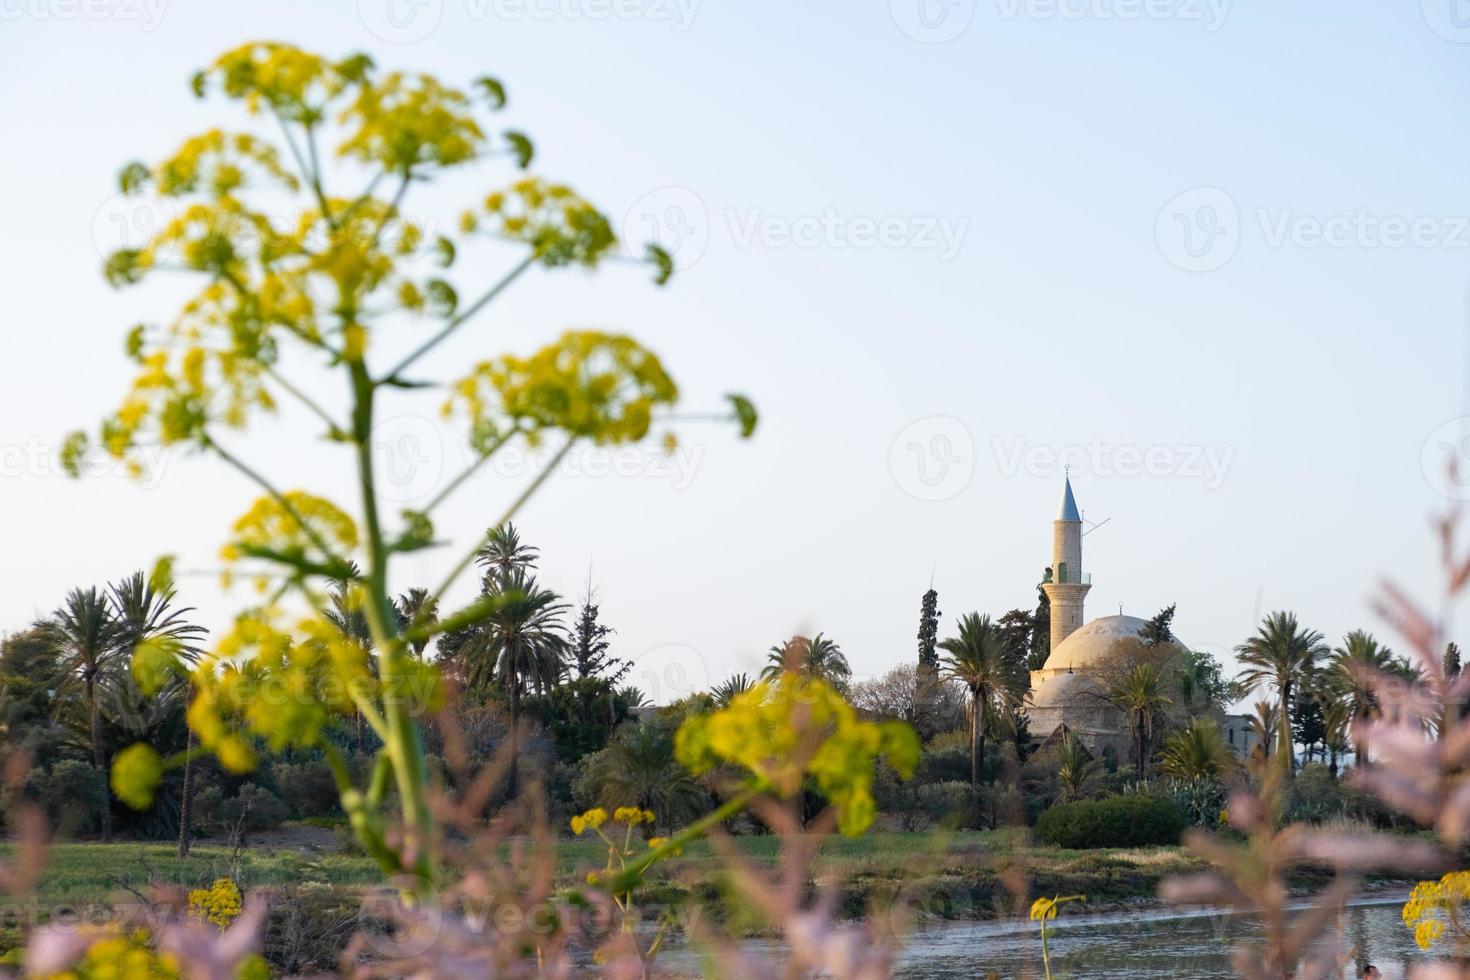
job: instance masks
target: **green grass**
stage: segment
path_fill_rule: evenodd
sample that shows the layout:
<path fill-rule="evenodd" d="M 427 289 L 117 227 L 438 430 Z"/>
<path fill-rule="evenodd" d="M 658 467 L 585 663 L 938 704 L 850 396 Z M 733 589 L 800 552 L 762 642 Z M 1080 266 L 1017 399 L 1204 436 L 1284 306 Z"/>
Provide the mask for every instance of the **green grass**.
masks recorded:
<path fill-rule="evenodd" d="M 997 832 L 925 833 L 877 832 L 855 839 L 832 837 L 822 846 L 810 869 L 815 879 L 847 881 L 859 894 L 872 887 L 919 881 L 991 885 L 996 879 L 1000 863 L 1021 862 L 1043 890 L 1046 882 L 1116 896 L 1151 894 L 1158 880 L 1166 874 L 1199 869 L 1200 863 L 1175 847 L 1076 851 L 1045 847 L 1017 847 L 1014 832 Z M 196 843 L 188 860 L 180 860 L 172 844 L 116 843 L 72 843 L 50 847 L 45 871 L 36 888 L 39 908 L 127 903 L 136 899 L 130 888 L 144 893 L 151 882 L 161 881 L 189 888 L 205 886 L 215 878 L 232 874 L 229 848 Z M 309 853 L 252 846 L 241 855 L 240 878 L 244 887 L 316 883 L 356 891 L 382 879 L 370 859 L 352 853 Z M 707 842 L 698 842 L 652 876 L 655 880 L 692 887 L 719 877 L 726 863 Z M 558 841 L 557 876 L 568 884 L 604 864 L 607 850 L 599 839 L 589 836 Z M 779 857 L 780 840 L 772 835 L 734 838 L 739 851 L 757 865 L 773 866 Z"/>
<path fill-rule="evenodd" d="M 215 878 L 231 875 L 230 850 L 224 847 L 195 844 L 187 861 L 179 858 L 173 844 L 112 843 L 108 844 L 57 844 L 48 849 L 45 870 L 35 889 L 39 905 L 46 909 L 67 905 L 86 906 L 133 901 L 129 887 L 145 893 L 150 882 L 161 881 L 189 888 L 206 886 Z M 346 854 L 303 854 L 292 851 L 271 851 L 249 848 L 241 856 L 240 878 L 246 886 L 315 882 L 338 886 L 368 886 L 382 877 L 369 858 Z M 8 855 L 12 847 L 0 848 Z"/>

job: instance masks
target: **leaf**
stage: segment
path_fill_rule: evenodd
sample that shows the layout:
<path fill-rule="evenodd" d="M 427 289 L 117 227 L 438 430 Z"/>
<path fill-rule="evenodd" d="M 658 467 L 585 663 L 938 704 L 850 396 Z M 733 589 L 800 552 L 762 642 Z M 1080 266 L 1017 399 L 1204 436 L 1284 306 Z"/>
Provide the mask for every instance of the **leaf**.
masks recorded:
<path fill-rule="evenodd" d="M 176 555 L 164 554 L 157 559 L 150 573 L 148 582 L 149 588 L 158 593 L 167 593 L 172 592 L 174 585 L 173 570 Z"/>
<path fill-rule="evenodd" d="M 133 161 L 124 166 L 120 172 L 118 180 L 120 189 L 124 194 L 132 194 L 141 189 L 147 182 L 150 177 L 149 168 L 141 162 Z"/>
<path fill-rule="evenodd" d="M 424 284 L 429 306 L 438 314 L 445 317 L 451 316 L 457 307 L 457 293 L 447 281 L 435 278 Z"/>
<path fill-rule="evenodd" d="M 758 421 L 758 413 L 753 403 L 743 395 L 731 393 L 725 396 L 731 405 L 739 425 L 741 438 L 749 438 L 755 431 Z"/>
<path fill-rule="evenodd" d="M 507 100 L 506 91 L 503 84 L 496 78 L 489 76 L 483 76 L 475 80 L 474 85 L 484 94 L 492 109 L 499 109 L 504 107 Z"/>
<path fill-rule="evenodd" d="M 503 135 L 511 147 L 512 152 L 516 158 L 518 167 L 524 169 L 528 166 L 534 155 L 534 149 L 532 141 L 524 133 L 513 130 L 506 130 Z"/>
<path fill-rule="evenodd" d="M 452 265 L 456 258 L 457 252 L 455 245 L 450 239 L 442 235 L 436 237 L 433 247 L 436 263 L 442 268 L 446 268 Z"/>
<path fill-rule="evenodd" d="M 662 286 L 668 282 L 674 271 L 674 261 L 672 256 L 665 248 L 650 242 L 646 247 L 645 260 L 655 267 L 656 273 L 654 281 L 656 285 Z"/>
<path fill-rule="evenodd" d="M 196 98 L 203 98 L 206 90 L 207 73 L 201 70 L 196 72 L 191 76 L 190 83 L 190 87 Z"/>

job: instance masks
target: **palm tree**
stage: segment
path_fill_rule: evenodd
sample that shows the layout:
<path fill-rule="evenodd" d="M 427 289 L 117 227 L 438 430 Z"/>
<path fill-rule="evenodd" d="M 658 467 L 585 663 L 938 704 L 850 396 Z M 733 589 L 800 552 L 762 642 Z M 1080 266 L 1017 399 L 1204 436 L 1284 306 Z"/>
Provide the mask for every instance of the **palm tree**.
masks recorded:
<path fill-rule="evenodd" d="M 510 718 L 512 753 L 514 758 L 522 692 L 528 683 L 540 692 L 554 686 L 563 674 L 568 643 L 563 617 L 569 608 L 556 593 L 542 588 L 525 568 L 511 567 L 508 571 L 487 576 L 488 592 L 501 596 L 503 600 L 463 649 L 465 681 L 471 686 L 487 686 L 498 681 L 506 697 Z M 511 765 L 507 790 L 512 799 L 516 794 L 516 765 Z"/>
<path fill-rule="evenodd" d="M 359 646 L 363 652 L 365 659 L 371 668 L 374 639 L 363 605 L 362 593 L 354 585 L 358 571 L 355 563 L 349 563 L 352 577 L 334 583 L 329 592 L 330 607 L 324 610 L 323 615 L 346 640 Z M 364 749 L 364 726 L 361 712 L 354 709 L 355 744 L 354 751 L 360 754 Z"/>
<path fill-rule="evenodd" d="M 193 607 L 173 608 L 174 592 L 167 588 L 156 590 L 140 571 L 109 587 L 109 596 L 119 635 L 117 642 L 130 660 L 140 643 L 147 641 L 164 641 L 181 661 L 192 665 L 199 657 L 199 643 L 208 632 L 205 628 L 187 621 L 186 615 L 195 611 Z M 181 858 L 189 856 L 192 832 L 192 759 L 197 743 L 193 730 L 186 725 L 186 750 L 182 778 L 178 853 Z M 183 697 L 187 706 L 189 685 L 185 683 L 173 685 L 164 693 L 171 697 Z"/>
<path fill-rule="evenodd" d="M 425 588 L 413 587 L 394 600 L 394 607 L 400 630 L 406 630 L 412 625 L 431 627 L 438 622 L 438 600 Z M 426 636 L 410 643 L 411 648 L 421 660 L 430 638 Z"/>
<path fill-rule="evenodd" d="M 717 708 L 727 708 L 734 697 L 750 689 L 753 685 L 751 678 L 743 672 L 731 676 L 712 689 L 711 695 Z"/>
<path fill-rule="evenodd" d="M 1403 667 L 1389 648 L 1380 646 L 1372 634 L 1356 629 L 1345 636 L 1343 645 L 1333 651 L 1328 673 L 1330 685 L 1349 711 L 1348 727 L 1359 726 L 1359 735 L 1352 741 L 1356 765 L 1368 764 L 1366 745 L 1362 740 L 1361 726 L 1378 715 L 1380 710 L 1374 684 L 1379 675 L 1400 673 Z"/>
<path fill-rule="evenodd" d="M 1277 706 L 1263 700 L 1254 704 L 1254 713 L 1248 720 L 1250 733 L 1259 742 L 1263 758 L 1270 758 L 1272 741 L 1279 733 Z"/>
<path fill-rule="evenodd" d="M 1003 632 L 986 616 L 971 613 L 958 620 L 959 636 L 940 641 L 939 647 L 948 653 L 941 663 L 947 677 L 959 681 L 968 692 L 971 728 L 972 790 L 978 792 L 980 768 L 984 753 L 985 732 L 989 725 L 992 710 L 1005 710 L 1017 704 L 1025 695 L 1029 685 L 1029 677 L 1022 664 L 1015 658 L 1012 646 Z"/>
<path fill-rule="evenodd" d="M 514 524 L 505 524 L 491 529 L 487 532 L 483 543 L 476 553 L 476 563 L 486 568 L 486 580 L 490 581 L 517 570 L 527 572 L 534 569 L 539 559 L 539 549 L 522 543 Z"/>
<path fill-rule="evenodd" d="M 850 677 L 850 667 L 838 644 L 819 633 L 814 638 L 794 637 L 786 644 L 772 646 L 768 652 L 767 665 L 762 672 L 762 678 L 768 680 L 776 678 L 792 663 L 802 672 L 810 676 L 824 681 L 839 690 L 844 690 Z"/>
<path fill-rule="evenodd" d="M 1221 735 L 1218 725 L 1209 718 L 1200 717 L 1192 720 L 1188 726 L 1172 733 L 1164 741 L 1160 755 L 1160 766 L 1163 773 L 1171 778 L 1183 781 L 1204 779 L 1217 780 L 1231 771 L 1236 765 L 1235 759 Z"/>
<path fill-rule="evenodd" d="M 1155 662 L 1142 662 L 1134 665 L 1115 681 L 1108 693 L 1108 698 L 1124 712 L 1130 733 L 1134 736 L 1137 754 L 1136 762 L 1137 774 L 1141 779 L 1151 756 L 1150 748 L 1159 716 L 1172 701 L 1165 693 L 1165 675 Z"/>
<path fill-rule="evenodd" d="M 1311 678 L 1319 660 L 1328 652 L 1321 633 L 1301 627 L 1293 613 L 1278 611 L 1268 615 L 1255 635 L 1237 647 L 1238 658 L 1245 669 L 1241 672 L 1241 681 L 1252 689 L 1268 684 L 1276 689 L 1278 700 L 1277 724 L 1279 749 L 1288 773 L 1294 772 L 1290 721 L 1294 695 L 1300 684 Z"/>
<path fill-rule="evenodd" d="M 669 829 L 699 814 L 707 800 L 705 791 L 676 758 L 673 733 L 653 723 L 627 722 L 620 727 L 599 760 L 600 791 L 604 801 L 616 805 L 633 805 L 653 812 L 659 824 Z"/>
<path fill-rule="evenodd" d="M 95 587 L 84 589 L 72 589 L 60 607 L 38 625 L 62 672 L 62 687 L 80 682 L 84 689 L 94 766 L 102 780 L 107 780 L 107 762 L 102 741 L 96 689 L 120 653 L 119 630 L 106 596 Z M 103 842 L 111 840 L 110 796 L 107 804 L 101 808 Z"/>
<path fill-rule="evenodd" d="M 1062 802 L 1070 802 L 1081 798 L 1087 783 L 1096 773 L 1100 766 L 1100 762 L 1093 758 L 1074 733 L 1067 731 L 1057 749 L 1058 770 L 1057 774 Z"/>

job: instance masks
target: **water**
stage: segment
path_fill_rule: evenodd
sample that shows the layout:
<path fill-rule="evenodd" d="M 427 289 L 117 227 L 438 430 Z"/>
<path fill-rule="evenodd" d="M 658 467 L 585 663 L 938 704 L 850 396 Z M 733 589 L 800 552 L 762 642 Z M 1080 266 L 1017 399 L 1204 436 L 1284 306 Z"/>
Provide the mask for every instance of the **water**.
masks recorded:
<path fill-rule="evenodd" d="M 1097 915 L 1069 915 L 1065 913 L 1048 928 L 1053 976 L 1108 980 L 1118 978 L 1234 978 L 1228 964 L 1231 950 L 1241 943 L 1261 940 L 1260 922 L 1252 916 L 1204 912 L 1195 913 L 1143 912 Z M 923 931 L 912 937 L 899 959 L 897 975 L 915 980 L 949 980 L 961 977 L 984 977 L 992 970 L 1002 977 L 1021 977 L 1023 961 L 1031 966 L 1030 976 L 1038 975 L 1041 945 L 1033 924 L 988 922 L 949 925 Z M 1364 961 L 1378 966 L 1386 978 L 1406 976 L 1411 963 L 1425 958 L 1400 918 L 1404 895 L 1358 903 L 1348 908 L 1340 923 L 1345 946 L 1355 946 L 1360 958 L 1345 971 L 1344 977 L 1357 977 Z"/>
<path fill-rule="evenodd" d="M 1098 980 L 1161 978 L 1197 980 L 1233 980 L 1228 958 L 1235 945 L 1261 940 L 1260 922 L 1251 916 L 1209 912 L 1146 911 L 1091 915 L 1068 914 L 1066 910 L 1048 927 L 1053 977 Z M 985 977 L 993 971 L 1001 978 L 1040 977 L 1041 952 L 1035 922 L 956 922 L 924 928 L 909 937 L 897 961 L 897 976 L 914 980 L 953 980 Z M 1404 894 L 1353 903 L 1341 919 L 1343 942 L 1359 954 L 1342 975 L 1347 978 L 1359 977 L 1362 963 L 1371 962 L 1388 978 L 1406 977 L 1411 963 L 1425 959 L 1400 917 Z M 678 975 L 699 975 L 698 960 L 689 950 L 676 943 L 659 956 L 659 969 Z M 778 944 L 752 939 L 745 948 L 777 956 Z"/>

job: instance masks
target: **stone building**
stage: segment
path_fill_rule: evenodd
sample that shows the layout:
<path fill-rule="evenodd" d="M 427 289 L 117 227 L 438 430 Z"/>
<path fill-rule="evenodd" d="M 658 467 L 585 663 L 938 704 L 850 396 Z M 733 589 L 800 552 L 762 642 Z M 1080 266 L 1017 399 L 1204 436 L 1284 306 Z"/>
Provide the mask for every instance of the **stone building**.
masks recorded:
<path fill-rule="evenodd" d="M 1095 756 L 1112 749 L 1120 760 L 1128 758 L 1132 740 L 1123 713 L 1109 702 L 1095 674 L 1096 666 L 1111 656 L 1123 641 L 1138 637 L 1147 620 L 1119 613 L 1085 622 L 1084 604 L 1092 579 L 1084 569 L 1082 555 L 1083 523 L 1068 477 L 1053 528 L 1051 569 L 1041 586 L 1050 602 L 1050 653 L 1042 668 L 1031 672 L 1031 690 L 1027 704 L 1030 732 L 1045 745 L 1068 731 L 1075 733 Z M 1245 715 L 1230 715 L 1219 718 L 1222 736 L 1238 755 L 1247 755 L 1253 744 Z"/>

